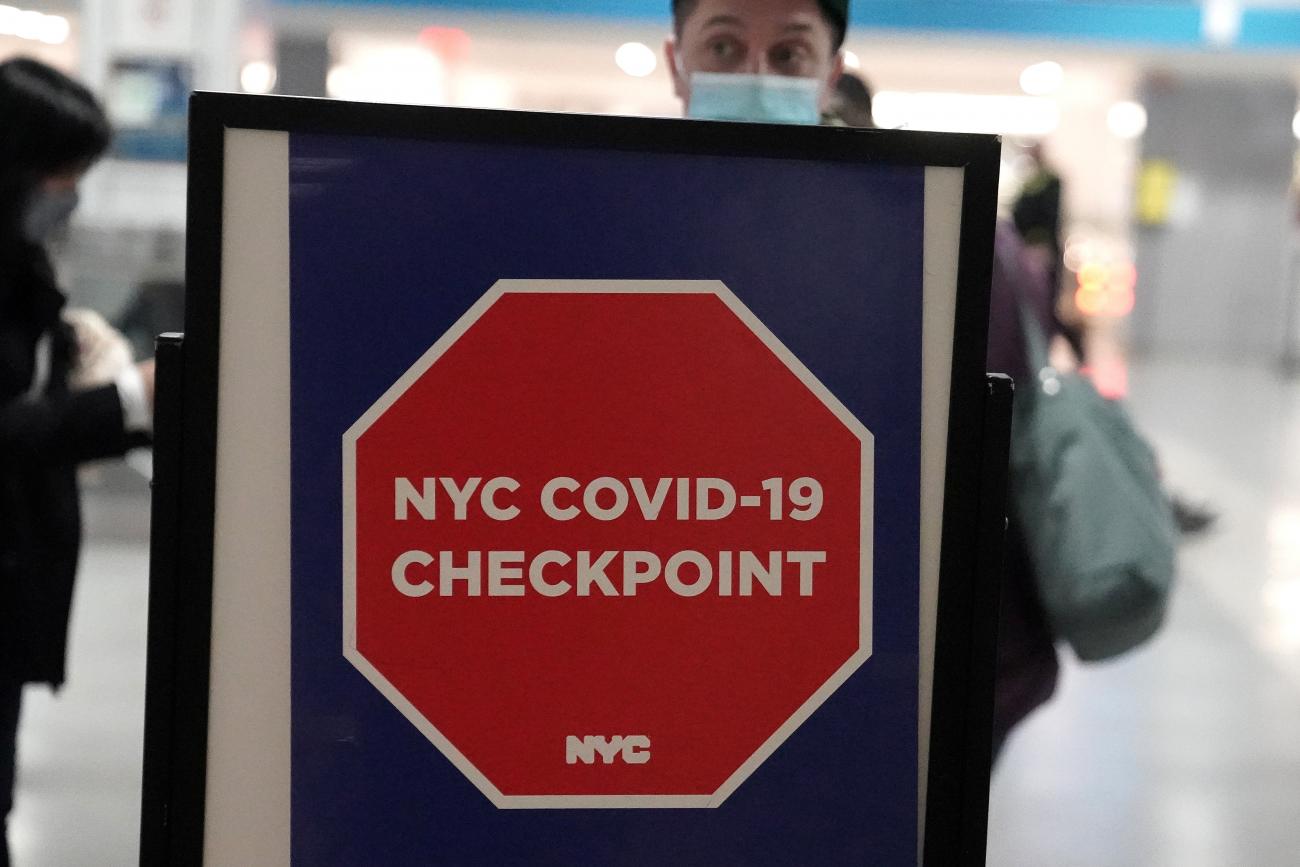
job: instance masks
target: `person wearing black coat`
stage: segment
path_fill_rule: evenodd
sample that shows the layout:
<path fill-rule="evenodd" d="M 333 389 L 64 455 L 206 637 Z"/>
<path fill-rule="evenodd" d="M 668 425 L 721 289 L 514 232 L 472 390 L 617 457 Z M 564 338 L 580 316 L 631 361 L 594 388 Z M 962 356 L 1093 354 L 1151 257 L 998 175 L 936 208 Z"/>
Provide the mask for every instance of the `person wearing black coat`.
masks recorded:
<path fill-rule="evenodd" d="M 999 629 L 993 720 L 993 754 L 995 762 L 1014 728 L 1055 695 L 1060 669 L 1053 635 L 1039 597 L 1036 578 L 1019 519 L 1013 514 L 1009 516 L 1000 600 Z M 1031 370 L 1021 320 L 1022 307 L 1048 335 L 1054 334 L 1053 300 L 1048 273 L 1025 254 L 1023 243 L 1013 225 L 1000 221 L 996 227 L 994 268 L 991 281 L 989 338 L 987 356 L 987 369 L 1011 375 L 1020 389 L 1029 386 L 1036 372 Z"/>
<path fill-rule="evenodd" d="M 50 67 L 29 59 L 0 62 L 0 811 L 6 826 L 13 798 L 17 727 L 24 684 L 45 683 L 57 688 L 64 680 L 68 625 L 81 536 L 77 467 L 82 462 L 117 455 L 146 442 L 152 396 L 152 362 L 125 365 L 110 382 L 88 387 L 78 372 L 83 361 L 77 336 L 64 319 L 65 298 L 57 286 L 44 241 L 72 213 L 78 180 L 107 147 L 110 130 L 102 109 L 88 90 Z M 0 866 L 9 867 L 7 843 L 0 847 Z"/>

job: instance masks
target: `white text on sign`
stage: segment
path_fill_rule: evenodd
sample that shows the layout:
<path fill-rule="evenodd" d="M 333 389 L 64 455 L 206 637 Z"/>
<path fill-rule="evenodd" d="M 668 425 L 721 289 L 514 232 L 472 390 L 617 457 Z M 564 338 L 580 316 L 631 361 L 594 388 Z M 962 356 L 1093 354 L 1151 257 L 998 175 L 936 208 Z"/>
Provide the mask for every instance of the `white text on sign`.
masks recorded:
<path fill-rule="evenodd" d="M 670 517 L 680 521 L 719 521 L 731 516 L 737 509 L 760 507 L 766 499 L 768 515 L 773 520 L 811 521 L 820 514 L 823 504 L 823 488 L 817 480 L 803 476 L 787 484 L 780 477 L 764 480 L 760 494 L 738 496 L 735 486 L 721 478 L 666 477 L 657 479 L 599 477 L 585 484 L 571 477 L 551 478 L 541 489 L 538 502 L 544 514 L 555 521 L 570 521 L 585 513 L 599 521 L 614 521 L 632 513 L 650 522 Z M 417 482 L 403 476 L 394 479 L 394 520 L 418 519 L 468 521 L 475 506 L 482 515 L 494 521 L 511 521 L 522 513 L 514 501 L 521 486 L 517 480 L 505 476 L 488 479 L 473 477 L 461 481 L 448 477 L 424 477 Z"/>
<path fill-rule="evenodd" d="M 597 736 L 580 736 L 568 735 L 565 740 L 566 764 L 595 764 L 598 755 L 604 764 L 612 764 L 618 759 L 627 764 L 647 764 L 650 760 L 650 738 L 643 735 L 615 736 L 611 737 Z"/>
<path fill-rule="evenodd" d="M 720 596 L 784 595 L 786 576 L 797 579 L 799 596 L 813 596 L 815 566 L 826 562 L 825 551 L 716 552 L 713 556 L 690 550 L 675 553 L 665 563 L 659 555 L 645 551 L 577 551 L 575 556 L 550 549 L 530 558 L 522 551 L 469 551 L 462 555 L 442 550 L 437 557 L 423 550 L 410 550 L 396 558 L 391 571 L 393 586 L 403 595 L 418 599 L 438 591 L 439 596 L 524 596 L 529 591 L 545 597 L 580 596 L 636 596 L 639 587 L 661 580 L 676 596 L 695 597 L 711 590 Z"/>
<path fill-rule="evenodd" d="M 407 550 L 394 560 L 390 574 L 394 589 L 411 599 L 428 596 L 515 597 L 535 594 L 543 597 L 584 596 L 637 596 L 639 588 L 661 582 L 674 595 L 691 598 L 710 592 L 722 597 L 781 596 L 789 590 L 805 597 L 814 594 L 815 567 L 826 562 L 826 551 L 683 550 L 666 557 L 644 550 L 565 551 L 441 551 Z M 600 522 L 639 517 L 644 520 L 722 521 L 740 510 L 762 507 L 765 499 L 770 520 L 812 521 L 821 513 L 825 499 L 819 481 L 805 476 L 786 484 L 782 478 L 766 479 L 761 486 L 762 494 L 738 495 L 734 484 L 719 478 L 662 477 L 658 479 L 598 477 L 585 485 L 572 477 L 559 476 L 541 486 L 538 503 L 542 513 L 552 521 L 568 522 L 584 514 Z M 394 479 L 394 521 L 465 521 L 480 515 L 493 521 L 508 522 L 522 515 L 519 481 L 509 477 L 456 479 L 432 476 L 415 482 L 403 476 Z"/>

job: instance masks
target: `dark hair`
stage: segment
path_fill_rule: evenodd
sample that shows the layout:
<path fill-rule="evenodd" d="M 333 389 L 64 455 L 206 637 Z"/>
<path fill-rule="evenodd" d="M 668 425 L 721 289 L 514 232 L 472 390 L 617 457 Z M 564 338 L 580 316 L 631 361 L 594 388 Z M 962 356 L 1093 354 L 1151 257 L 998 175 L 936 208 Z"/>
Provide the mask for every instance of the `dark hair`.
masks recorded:
<path fill-rule="evenodd" d="M 859 75 L 846 71 L 840 77 L 836 85 L 836 108 L 840 118 L 851 126 L 874 127 L 872 116 L 872 92 L 868 83 Z"/>
<path fill-rule="evenodd" d="M 0 194 L 7 198 L 31 185 L 39 177 L 89 164 L 103 154 L 111 139 L 110 125 L 100 104 L 88 89 L 52 67 L 28 58 L 18 58 L 0 63 Z"/>
<path fill-rule="evenodd" d="M 839 2 L 832 0 L 818 0 L 818 5 L 823 15 L 832 28 L 833 49 L 837 51 L 842 47 L 847 29 L 847 22 L 845 11 L 847 4 L 846 0 Z M 674 20 L 674 32 L 680 38 L 683 22 L 694 10 L 699 0 L 672 0 L 672 12 Z"/>
<path fill-rule="evenodd" d="M 102 106 L 88 89 L 56 69 L 29 58 L 18 58 L 0 63 L 0 171 L 7 172 L 17 168 L 51 173 L 94 161 L 106 150 L 111 139 L 110 127 Z"/>

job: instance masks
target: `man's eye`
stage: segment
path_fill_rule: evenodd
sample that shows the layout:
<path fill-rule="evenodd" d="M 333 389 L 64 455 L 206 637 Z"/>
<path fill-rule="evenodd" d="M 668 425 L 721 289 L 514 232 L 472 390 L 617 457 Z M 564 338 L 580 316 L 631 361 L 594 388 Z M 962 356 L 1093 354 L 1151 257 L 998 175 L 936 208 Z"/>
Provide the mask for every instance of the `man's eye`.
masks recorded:
<path fill-rule="evenodd" d="M 737 56 L 739 52 L 739 48 L 734 40 L 719 40 L 712 43 L 709 47 L 710 52 L 715 59 L 722 60 L 728 60 Z"/>
<path fill-rule="evenodd" d="M 800 65 L 808 58 L 808 52 L 803 46 L 795 45 L 779 46 L 773 49 L 771 57 L 773 65 L 779 68 L 786 68 Z"/>

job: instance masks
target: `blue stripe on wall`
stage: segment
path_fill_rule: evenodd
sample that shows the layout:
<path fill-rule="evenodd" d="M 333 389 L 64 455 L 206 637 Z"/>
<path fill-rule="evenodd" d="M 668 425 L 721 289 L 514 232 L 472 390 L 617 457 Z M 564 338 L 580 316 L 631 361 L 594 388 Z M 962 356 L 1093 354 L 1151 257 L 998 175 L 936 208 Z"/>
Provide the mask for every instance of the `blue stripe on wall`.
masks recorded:
<path fill-rule="evenodd" d="M 668 21 L 671 0 L 273 0 L 281 6 L 386 7 L 398 9 L 427 8 L 432 14 L 439 10 L 449 10 L 485 13 L 503 13 L 526 14 L 549 17 L 587 17 L 607 19 L 654 21 Z"/>
<path fill-rule="evenodd" d="M 854 28 L 897 30 L 914 32 L 984 34 L 1011 37 L 1188 48 L 1204 47 L 1199 3 L 1177 0 L 1166 2 L 1132 2 L 1097 0 L 889 0 L 857 0 L 851 17 Z M 438 10 L 525 14 L 549 17 L 568 16 L 667 23 L 671 0 L 274 0 L 284 6 L 322 5 L 362 7 L 427 8 L 432 20 Z M 1300 9 L 1274 8 L 1246 8 L 1237 48 L 1247 50 L 1283 50 L 1300 48 Z"/>
<path fill-rule="evenodd" d="M 854 17 L 854 26 L 921 31 L 961 32 L 1088 41 L 1109 41 L 1163 45 L 1198 45 L 1201 41 L 1201 15 L 1198 7 L 1179 4 L 1077 3 L 1052 0 L 994 0 L 990 2 L 918 2 L 911 0 L 878 0 L 859 4 Z"/>
<path fill-rule="evenodd" d="M 1294 50 L 1300 46 L 1300 11 L 1293 9 L 1272 8 L 1266 9 L 1257 9 L 1247 10 L 1243 18 L 1241 35 L 1238 43 L 1241 47 L 1277 50 Z"/>

